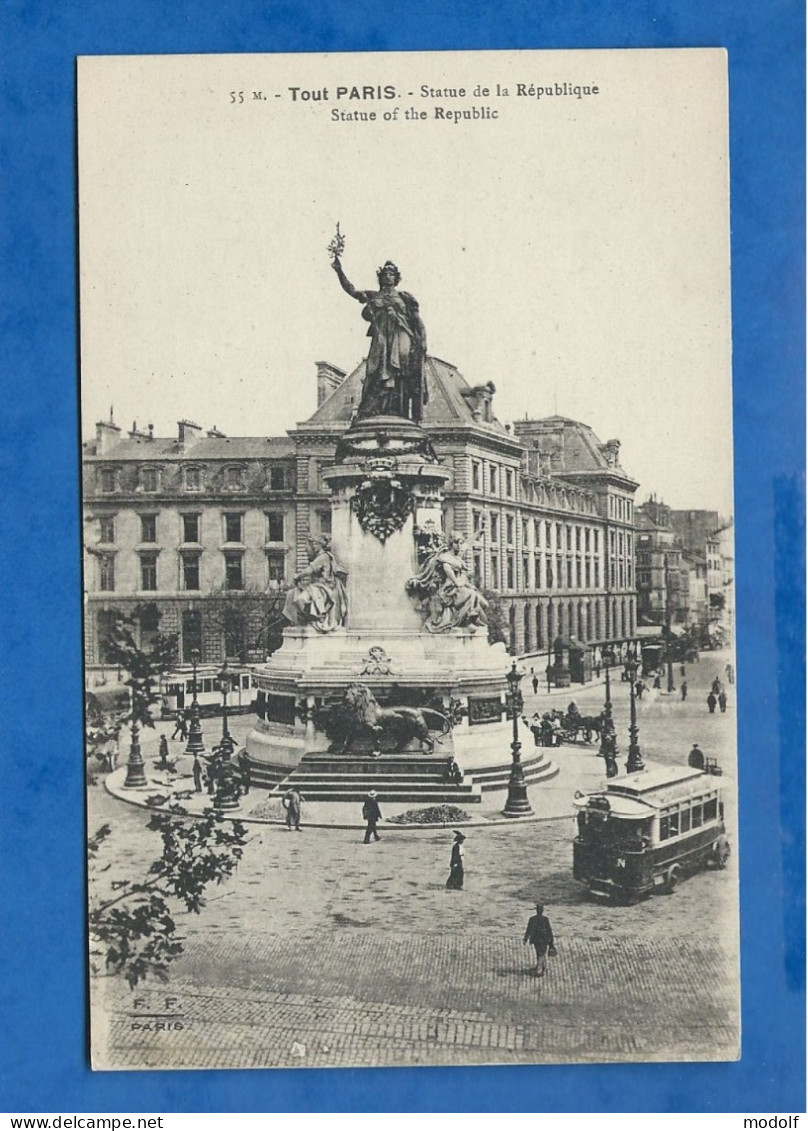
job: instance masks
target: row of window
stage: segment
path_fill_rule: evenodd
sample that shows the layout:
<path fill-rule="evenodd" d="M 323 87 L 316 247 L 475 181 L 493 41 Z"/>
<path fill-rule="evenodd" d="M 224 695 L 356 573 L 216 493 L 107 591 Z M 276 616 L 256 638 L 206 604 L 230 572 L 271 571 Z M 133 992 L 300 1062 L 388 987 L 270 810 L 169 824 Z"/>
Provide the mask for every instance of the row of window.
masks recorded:
<path fill-rule="evenodd" d="M 666 840 L 681 835 L 717 819 L 718 815 L 718 804 L 717 797 L 713 797 L 707 800 L 683 804 L 679 809 L 666 813 L 660 817 L 660 840 Z"/>
<path fill-rule="evenodd" d="M 597 554 L 600 552 L 600 530 L 593 528 L 538 519 L 522 518 L 522 544 L 526 549 L 532 545 L 537 550 L 544 543 L 544 548 Z M 502 530 L 500 514 L 472 510 L 472 522 L 475 539 L 488 532 L 491 542 L 499 542 Z M 515 544 L 516 520 L 515 515 L 504 515 L 504 531 L 506 544 L 511 545 Z"/>
<path fill-rule="evenodd" d="M 634 515 L 634 505 L 632 500 L 626 497 L 618 495 L 608 495 L 608 511 L 609 517 L 621 521 L 628 523 L 633 523 Z"/>
<path fill-rule="evenodd" d="M 223 538 L 226 543 L 244 543 L 244 512 L 223 512 L 222 517 L 222 526 Z M 201 517 L 200 513 L 184 513 L 179 516 L 181 524 L 182 543 L 201 544 L 200 530 Z M 285 541 L 285 515 L 281 512 L 267 512 L 265 516 L 266 520 L 266 541 L 281 543 Z M 145 543 L 158 543 L 158 514 L 139 514 L 141 529 L 140 542 Z M 115 515 L 100 516 L 99 523 L 99 539 L 101 544 L 113 544 L 115 540 Z M 318 515 L 321 532 L 330 532 L 330 511 Z M 168 516 L 162 516 L 161 523 L 165 522 Z"/>
<path fill-rule="evenodd" d="M 155 493 L 162 490 L 165 472 L 164 467 L 147 465 L 137 467 L 137 490 L 146 493 Z M 248 465 L 236 464 L 223 467 L 221 485 L 225 490 L 240 491 L 247 490 Z M 186 466 L 181 469 L 181 485 L 183 490 L 190 492 L 199 492 L 206 489 L 208 469 L 202 466 Z M 99 467 L 97 482 L 101 492 L 107 494 L 114 493 L 120 490 L 120 467 Z M 287 490 L 292 486 L 290 473 L 285 467 L 269 467 L 267 478 L 267 485 L 270 490 Z"/>
<path fill-rule="evenodd" d="M 483 483 L 488 494 L 499 495 L 500 491 L 500 483 L 504 484 L 504 491 L 505 497 L 515 498 L 515 471 L 511 468 L 501 468 L 495 464 L 488 464 L 485 469 L 482 461 L 471 459 L 471 480 L 472 490 L 482 494 L 484 490 Z"/>
<path fill-rule="evenodd" d="M 570 601 L 562 600 L 549 601 L 545 606 L 525 604 L 522 611 L 521 626 L 521 641 L 517 634 L 518 615 L 516 605 L 510 605 L 508 612 L 510 650 L 532 652 L 547 648 L 557 636 L 574 637 L 583 642 L 630 636 L 636 629 L 636 614 L 631 600 L 623 597 L 619 602 L 616 598 L 602 603 L 597 599 L 586 607 L 576 600 Z"/>
<path fill-rule="evenodd" d="M 181 551 L 179 557 L 179 589 L 196 593 L 201 590 L 200 563 L 202 551 Z M 229 590 L 240 590 L 245 589 L 244 553 L 240 551 L 224 551 L 223 555 L 225 588 Z M 139 556 L 139 591 L 156 592 L 160 589 L 158 575 L 158 553 L 140 552 Z M 98 587 L 101 592 L 115 592 L 116 586 L 115 553 L 98 554 Z M 284 551 L 267 551 L 269 589 L 279 588 L 286 582 L 286 555 Z M 169 588 L 178 588 L 176 584 Z"/>
<path fill-rule="evenodd" d="M 480 550 L 474 553 L 474 568 L 477 581 L 492 588 L 514 590 L 518 588 L 544 590 L 582 588 L 586 589 L 599 588 L 601 583 L 600 563 L 598 559 L 542 555 L 523 555 L 521 579 L 517 579 L 516 568 L 517 559 L 515 553 L 506 553 L 503 558 L 496 550 L 485 556 Z M 503 560 L 505 569 L 504 587 L 500 573 L 500 567 Z"/>

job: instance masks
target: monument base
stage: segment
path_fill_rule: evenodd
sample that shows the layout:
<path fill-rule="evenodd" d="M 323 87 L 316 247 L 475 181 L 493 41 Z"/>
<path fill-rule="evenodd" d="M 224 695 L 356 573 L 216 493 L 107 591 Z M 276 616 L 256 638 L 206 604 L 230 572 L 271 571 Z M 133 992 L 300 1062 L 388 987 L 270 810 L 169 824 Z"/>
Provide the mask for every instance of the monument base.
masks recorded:
<path fill-rule="evenodd" d="M 492 748 L 507 751 L 510 731 L 505 718 L 504 695 L 508 657 L 504 644 L 489 645 L 485 629 L 464 629 L 441 635 L 403 629 L 370 632 L 343 628 L 326 635 L 307 627 L 286 628 L 283 645 L 267 664 L 257 668 L 254 677 L 258 690 L 259 722 L 247 739 L 247 750 L 252 762 L 292 769 L 309 753 L 340 755 L 371 754 L 375 745 L 385 753 L 454 757 L 462 769 L 471 768 L 481 755 L 490 762 Z M 411 708 L 426 711 L 430 735 L 426 744 L 413 735 L 396 748 L 390 746 L 396 736 L 357 725 L 348 744 L 342 751 L 320 724 L 323 711 L 344 699 L 347 688 L 357 685 L 367 689 L 381 708 Z"/>

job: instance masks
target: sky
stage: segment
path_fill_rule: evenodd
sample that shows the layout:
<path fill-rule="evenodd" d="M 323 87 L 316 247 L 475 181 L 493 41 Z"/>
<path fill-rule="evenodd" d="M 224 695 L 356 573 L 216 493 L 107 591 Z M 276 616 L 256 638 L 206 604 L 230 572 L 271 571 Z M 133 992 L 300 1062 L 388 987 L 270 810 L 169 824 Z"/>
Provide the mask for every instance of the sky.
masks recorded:
<path fill-rule="evenodd" d="M 79 61 L 79 186 L 83 436 L 111 411 L 122 427 L 154 425 L 157 435 L 172 435 L 183 417 L 232 435 L 280 435 L 316 408 L 315 362 L 325 359 L 350 372 L 368 349 L 360 306 L 340 290 L 326 251 L 338 220 L 346 241 L 342 265 L 357 288 L 374 287 L 376 268 L 388 258 L 399 264 L 403 288 L 418 298 L 432 354 L 455 364 L 471 384 L 494 381 L 499 420 L 560 414 L 588 423 L 601 439 L 620 438 L 622 466 L 639 482 L 638 500 L 653 492 L 674 507 L 732 512 L 731 367 L 726 60 L 723 51 L 625 51 L 94 58 Z"/>

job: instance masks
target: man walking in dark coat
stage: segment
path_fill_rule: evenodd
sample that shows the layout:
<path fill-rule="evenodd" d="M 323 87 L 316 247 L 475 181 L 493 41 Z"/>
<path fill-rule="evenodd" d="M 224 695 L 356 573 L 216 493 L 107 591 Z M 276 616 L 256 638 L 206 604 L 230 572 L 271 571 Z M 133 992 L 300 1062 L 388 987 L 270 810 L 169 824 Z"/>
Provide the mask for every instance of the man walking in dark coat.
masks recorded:
<path fill-rule="evenodd" d="M 534 696 L 538 693 L 539 680 L 538 676 L 534 673 L 531 680 Z"/>
<path fill-rule="evenodd" d="M 683 680 L 680 686 L 681 698 L 682 701 L 685 701 L 687 697 L 688 685 L 686 680 Z"/>
<path fill-rule="evenodd" d="M 202 792 L 202 767 L 196 754 L 194 754 L 193 765 L 192 770 L 195 792 L 200 793 Z"/>
<path fill-rule="evenodd" d="M 250 792 L 251 778 L 251 769 L 249 757 L 245 748 L 240 751 L 237 759 L 239 768 L 241 773 L 243 793 L 246 795 Z"/>
<path fill-rule="evenodd" d="M 183 713 L 178 713 L 175 723 L 175 727 L 171 736 L 172 740 L 178 737 L 182 741 L 186 741 L 188 738 L 188 727 L 186 718 Z"/>
<path fill-rule="evenodd" d="M 377 830 L 377 822 L 383 819 L 377 800 L 377 795 L 376 791 L 371 790 L 368 795 L 363 805 L 362 812 L 363 817 L 367 823 L 364 838 L 364 843 L 369 844 L 372 836 L 376 842 L 380 840 Z"/>
<path fill-rule="evenodd" d="M 718 703 L 721 713 L 725 713 L 727 706 L 727 696 L 725 692 L 722 688 L 718 695 Z"/>
<path fill-rule="evenodd" d="M 531 916 L 528 922 L 524 938 L 524 944 L 530 943 L 535 949 L 537 961 L 536 972 L 537 977 L 543 977 L 546 972 L 546 961 L 548 953 L 554 957 L 556 953 L 553 932 L 549 920 L 544 914 L 544 908 L 543 904 L 536 904 L 536 915 Z"/>
<path fill-rule="evenodd" d="M 716 695 L 712 691 L 708 694 L 707 701 L 708 709 L 710 714 L 714 714 L 717 703 Z"/>

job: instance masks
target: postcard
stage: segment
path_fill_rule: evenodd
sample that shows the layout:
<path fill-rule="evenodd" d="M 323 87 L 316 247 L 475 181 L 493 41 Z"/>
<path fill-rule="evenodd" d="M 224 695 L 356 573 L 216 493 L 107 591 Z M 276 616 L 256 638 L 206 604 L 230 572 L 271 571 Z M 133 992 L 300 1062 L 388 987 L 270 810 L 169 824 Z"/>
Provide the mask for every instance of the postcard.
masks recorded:
<path fill-rule="evenodd" d="M 81 57 L 78 69 L 80 291 L 91 1044 L 95 1069 L 256 1068 L 737 1060 L 740 1018 L 727 57 L 719 49 L 372 53 L 367 54 Z"/>

